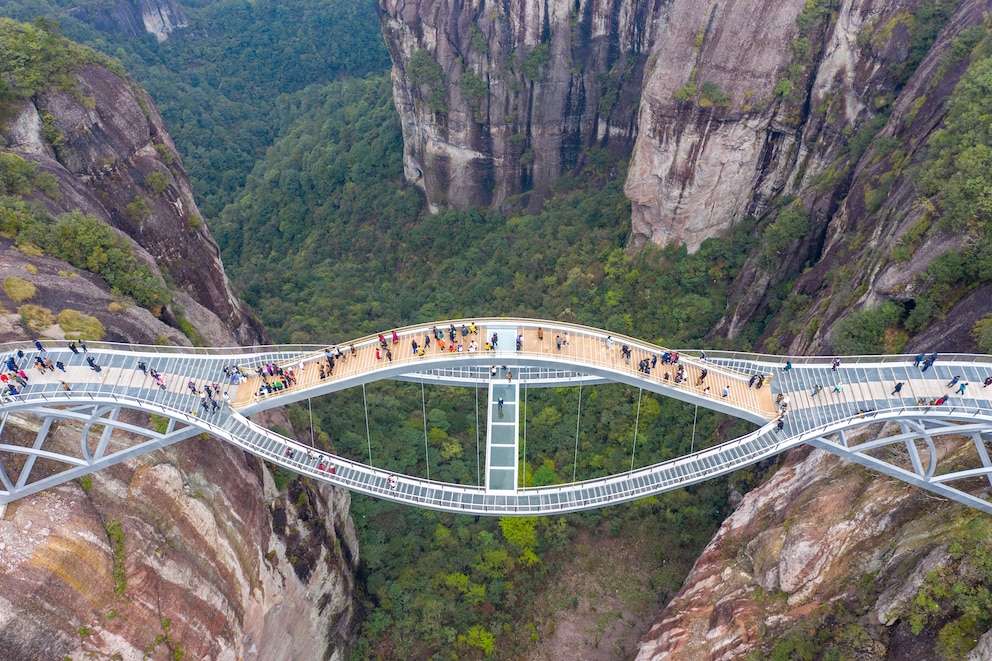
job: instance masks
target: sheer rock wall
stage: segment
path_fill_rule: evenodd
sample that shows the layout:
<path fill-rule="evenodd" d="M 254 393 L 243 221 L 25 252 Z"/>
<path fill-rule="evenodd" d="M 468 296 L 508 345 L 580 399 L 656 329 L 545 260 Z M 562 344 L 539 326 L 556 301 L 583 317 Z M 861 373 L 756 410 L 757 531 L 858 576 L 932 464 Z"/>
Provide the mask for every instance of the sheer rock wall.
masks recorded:
<path fill-rule="evenodd" d="M 538 203 L 549 193 L 549 185 L 581 164 L 585 148 L 600 147 L 619 155 L 629 154 L 636 136 L 636 106 L 656 13 L 665 2 L 629 0 L 580 0 L 574 3 L 519 0 L 496 2 L 465 0 L 380 0 L 383 27 L 392 57 L 394 97 L 402 122 L 405 147 L 404 160 L 406 177 L 425 190 L 431 209 L 498 205 L 510 199 L 515 204 Z M 429 70 L 417 52 L 424 51 L 440 69 Z"/>
<path fill-rule="evenodd" d="M 287 490 L 278 491 L 265 463 L 231 446 L 209 438 L 194 438 L 13 503 L 0 512 L 0 659 L 112 658 L 281 659 L 345 658 L 353 626 L 353 585 L 359 557 L 346 491 L 292 481 Z M 27 159 L 57 182 L 58 193 L 35 191 L 25 196 L 54 215 L 77 209 L 96 217 L 129 239 L 137 257 L 176 286 L 174 310 L 153 311 L 121 303 L 103 280 L 51 256 L 19 249 L 11 239 L 0 239 L 0 280 L 15 274 L 37 288 L 30 302 L 53 310 L 74 309 L 99 318 L 112 341 L 191 345 L 171 316 L 180 310 L 202 337 L 215 346 L 267 343 L 266 333 L 229 287 L 214 239 L 200 218 L 182 164 L 151 100 L 130 81 L 97 66 L 83 66 L 74 91 L 49 90 L 13 107 L 0 126 L 0 149 Z M 0 341 L 27 340 L 39 335 L 26 327 L 17 311 L 21 304 L 0 290 Z M 32 443 L 40 422 L 30 416 L 16 416 L 3 425 L 1 442 Z M 51 447 L 79 448 L 80 427 L 66 422 L 53 430 Z M 147 415 L 125 411 L 121 418 L 144 428 L 154 423 Z M 275 411 L 261 423 L 292 428 L 284 413 Z M 126 208 L 138 196 L 150 212 L 137 217 Z M 57 324 L 40 334 L 50 340 L 64 337 Z M 41 459 L 35 476 L 51 468 Z"/>

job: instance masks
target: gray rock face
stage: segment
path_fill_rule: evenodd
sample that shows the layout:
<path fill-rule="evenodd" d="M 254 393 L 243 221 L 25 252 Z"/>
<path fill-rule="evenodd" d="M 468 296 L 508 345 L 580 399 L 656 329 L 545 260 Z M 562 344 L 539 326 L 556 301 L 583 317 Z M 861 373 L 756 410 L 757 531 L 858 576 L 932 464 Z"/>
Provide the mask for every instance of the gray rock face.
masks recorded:
<path fill-rule="evenodd" d="M 889 66 L 906 60 L 909 51 L 908 20 L 924 0 L 842 0 L 832 8 L 803 0 L 730 0 L 716 4 L 694 0 L 581 0 L 573 4 L 518 0 L 492 5 L 453 0 L 380 0 L 385 32 L 393 60 L 394 96 L 403 124 L 406 176 L 425 190 L 431 208 L 542 201 L 553 181 L 581 163 L 583 150 L 601 146 L 630 161 L 625 190 L 632 203 L 632 244 L 680 242 L 693 251 L 708 237 L 717 236 L 749 214 L 762 215 L 775 196 L 797 194 L 828 167 L 848 141 L 843 128 L 861 126 L 878 114 L 878 100 L 897 90 Z"/>
<path fill-rule="evenodd" d="M 892 8 L 863 17 L 860 42 L 871 44 L 860 49 L 851 82 L 821 67 L 811 92 L 811 110 L 796 147 L 801 170 L 784 169 L 793 179 L 782 191 L 798 195 L 810 219 L 808 232 L 783 248 L 772 266 L 751 258 L 736 281 L 727 319 L 713 333 L 734 337 L 747 323 L 767 313 L 766 298 L 779 273 L 799 274 L 790 293 L 806 300 L 805 309 L 788 324 L 775 324 L 765 331 L 765 337 L 774 337 L 783 351 L 795 355 L 831 352 L 836 323 L 860 307 L 875 307 L 888 300 L 912 301 L 919 293 L 919 276 L 938 255 L 960 250 L 971 240 L 966 232 L 930 231 L 908 260 L 893 260 L 892 252 L 928 213 L 916 183 L 915 168 L 923 160 L 929 139 L 943 123 L 947 101 L 968 65 L 968 58 L 951 58 L 956 39 L 964 30 L 981 25 L 991 3 L 960 3 L 915 71 L 900 88 L 893 83 L 892 71 L 906 55 L 909 35 L 900 29 L 900 13 L 892 14 Z M 917 347 L 941 346 L 945 351 L 973 351 L 971 328 L 977 320 L 992 311 L 988 285 L 970 292 L 945 313 L 944 320 L 916 336 L 905 350 L 914 353 Z M 839 128 L 850 124 L 849 112 L 867 116 L 877 99 L 892 103 L 886 120 L 856 160 L 839 152 Z M 846 270 L 846 278 L 833 277 L 838 268 Z"/>
<path fill-rule="evenodd" d="M 733 0 L 711 5 L 682 1 L 669 4 L 654 39 L 652 58 L 657 64 L 645 76 L 638 124 L 640 128 L 624 190 L 632 202 L 632 227 L 634 244 L 681 242 L 694 251 L 704 238 L 715 235 L 753 209 L 755 198 L 769 197 L 778 182 L 769 170 L 780 164 L 768 162 L 768 151 L 777 152 L 794 139 L 794 131 L 778 121 L 774 90 L 791 57 L 788 45 L 797 35 L 796 17 L 805 5 L 804 1 Z M 713 84 L 727 98 L 722 108 L 717 103 L 707 106 L 694 93 L 690 101 L 679 102 L 675 93 L 687 86 L 700 87 Z"/>
<path fill-rule="evenodd" d="M 425 190 L 431 208 L 495 205 L 530 192 L 533 204 L 547 195 L 549 185 L 581 163 L 584 149 L 600 147 L 622 156 L 629 153 L 636 135 L 636 106 L 658 3 L 633 0 L 580 0 L 574 3 L 514 0 L 504 3 L 476 3 L 465 0 L 380 0 L 384 30 L 393 60 L 394 99 L 402 121 L 405 148 L 404 161 L 407 178 Z"/>
<path fill-rule="evenodd" d="M 172 31 L 188 27 L 188 20 L 182 7 L 174 0 L 119 0 L 112 4 L 94 3 L 86 4 L 69 9 L 70 14 L 104 32 L 119 32 L 132 37 L 138 37 L 146 33 L 154 34 L 159 42 L 165 41 Z"/>

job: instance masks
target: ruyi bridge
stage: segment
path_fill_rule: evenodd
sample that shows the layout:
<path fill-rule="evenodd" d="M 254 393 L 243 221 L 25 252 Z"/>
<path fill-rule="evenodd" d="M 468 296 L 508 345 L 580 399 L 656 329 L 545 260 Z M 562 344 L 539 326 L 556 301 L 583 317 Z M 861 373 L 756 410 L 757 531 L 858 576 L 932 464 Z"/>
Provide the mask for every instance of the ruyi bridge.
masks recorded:
<path fill-rule="evenodd" d="M 842 357 L 836 369 L 829 357 L 786 358 L 745 353 L 682 351 L 675 365 L 663 361 L 666 350 L 654 344 L 588 327 L 543 320 L 497 318 L 440 322 L 384 331 L 385 350 L 378 334 L 339 344 L 333 372 L 326 375 L 327 347 L 303 346 L 209 349 L 90 343 L 87 352 L 72 353 L 65 342 L 17 343 L 0 347 L 29 377 L 23 388 L 11 379 L 17 394 L 5 394 L 0 405 L 0 503 L 6 503 L 205 432 L 297 473 L 358 492 L 413 505 L 454 512 L 490 515 L 541 515 L 595 508 L 653 495 L 723 475 L 805 443 L 992 514 L 992 467 L 987 444 L 992 434 L 992 389 L 982 385 L 992 373 L 992 356 L 942 356 L 926 371 L 907 356 Z M 426 477 L 395 474 L 373 465 L 322 453 L 250 421 L 253 413 L 385 379 L 487 389 L 484 464 L 480 465 L 478 485 L 437 482 Z M 638 468 L 613 476 L 542 487 L 520 486 L 522 387 L 580 386 L 577 428 L 581 421 L 581 387 L 617 382 L 748 420 L 757 428 L 744 436 L 664 462 Z M 257 369 L 272 364 L 294 372 L 294 384 L 264 388 Z M 215 382 L 221 384 L 216 407 L 195 391 Z M 63 364 L 64 370 L 36 367 L 36 358 Z M 422 352 L 412 350 L 413 340 L 422 346 L 427 335 L 432 343 Z M 157 424 L 138 424 L 148 418 L 133 412 L 158 415 Z M 764 375 L 763 387 L 752 387 L 754 375 Z M 435 340 L 434 327 L 444 333 L 444 346 Z M 161 383 L 141 369 L 162 374 Z M 496 335 L 496 347 L 485 346 Z"/>

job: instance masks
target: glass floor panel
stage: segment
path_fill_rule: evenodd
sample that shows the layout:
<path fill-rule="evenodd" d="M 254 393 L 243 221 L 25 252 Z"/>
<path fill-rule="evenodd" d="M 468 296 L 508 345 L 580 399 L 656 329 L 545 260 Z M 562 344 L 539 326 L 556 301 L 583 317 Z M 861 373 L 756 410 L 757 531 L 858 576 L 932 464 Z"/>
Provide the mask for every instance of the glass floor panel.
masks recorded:
<path fill-rule="evenodd" d="M 517 442 L 515 425 L 503 425 L 493 424 L 491 428 L 491 445 L 510 445 L 515 446 Z"/>
<path fill-rule="evenodd" d="M 515 490 L 515 469 L 496 469 L 494 468 L 489 471 L 490 478 L 489 483 L 489 488 L 495 490 Z"/>

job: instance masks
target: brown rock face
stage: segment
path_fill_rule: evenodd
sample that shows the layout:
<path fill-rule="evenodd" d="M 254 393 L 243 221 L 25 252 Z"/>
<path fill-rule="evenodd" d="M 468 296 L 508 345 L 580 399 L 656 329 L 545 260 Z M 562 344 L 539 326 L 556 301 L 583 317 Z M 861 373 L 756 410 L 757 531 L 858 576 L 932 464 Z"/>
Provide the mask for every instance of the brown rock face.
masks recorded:
<path fill-rule="evenodd" d="M 259 461 L 219 441 L 191 440 L 175 448 L 95 474 L 83 486 L 71 483 L 10 505 L 0 525 L 0 654 L 4 659 L 81 658 L 94 653 L 106 658 L 178 658 L 243 659 L 320 658 L 338 648 L 348 629 L 352 612 L 351 587 L 357 548 L 348 513 L 348 492 L 325 489 L 309 492 L 305 508 L 289 503 L 275 491 L 271 477 Z M 273 511 L 299 532 L 314 555 L 311 565 L 295 568 L 288 552 L 286 531 L 274 532 Z M 68 429 L 59 431 L 68 441 L 73 433 Z"/>
<path fill-rule="evenodd" d="M 0 660 L 71 659 L 343 659 L 353 623 L 352 586 L 359 553 L 349 514 L 349 492 L 292 481 L 287 492 L 277 490 L 268 469 L 257 459 L 216 440 L 197 437 L 0 508 Z M 82 68 L 75 93 L 50 90 L 18 105 L 0 128 L 5 149 L 26 158 L 57 180 L 59 192 L 48 197 L 38 190 L 29 196 L 53 215 L 78 209 L 94 216 L 130 239 L 138 258 L 176 283 L 175 306 L 210 344 L 256 344 L 265 334 L 230 290 L 213 238 L 199 217 L 182 164 L 151 100 L 130 82 L 98 66 Z M 31 302 L 54 310 L 73 309 L 98 317 L 111 341 L 148 343 L 163 338 L 176 345 L 190 344 L 186 336 L 145 309 L 118 303 L 104 281 L 54 258 L 18 250 L 11 239 L 0 239 L 0 280 L 16 274 L 37 288 Z M 36 337 L 23 324 L 15 303 L 0 289 L 0 342 Z M 41 421 L 25 415 L 5 417 L 0 443 L 32 444 Z M 57 423 L 44 447 L 53 450 L 79 448 L 81 429 L 72 422 Z M 146 429 L 154 423 L 147 415 L 125 411 L 121 418 Z M 138 197 L 149 211 L 138 216 L 127 208 Z M 41 458 L 35 477 L 56 466 Z M 58 325 L 43 331 L 51 338 L 62 338 Z M 8 471 L 16 462 L 9 453 L 0 455 Z M 273 423 L 292 426 L 280 411 Z"/>
<path fill-rule="evenodd" d="M 932 636 L 913 636 L 900 618 L 909 600 L 916 596 L 928 572 L 947 563 L 948 542 L 966 522 L 985 517 L 975 510 L 929 497 L 903 483 L 873 473 L 819 450 L 804 448 L 794 451 L 785 464 L 769 481 L 746 496 L 701 555 L 679 593 L 668 604 L 640 645 L 637 661 L 720 659 L 767 658 L 779 635 L 814 626 L 846 610 L 860 615 L 845 622 L 847 636 L 857 627 L 866 633 L 863 638 L 835 638 L 846 646 L 840 658 L 881 659 L 936 658 Z"/>
<path fill-rule="evenodd" d="M 58 180 L 59 194 L 55 199 L 37 196 L 52 215 L 77 209 L 94 216 L 132 238 L 139 255 L 154 268 L 166 272 L 180 290 L 220 318 L 223 334 L 206 336 L 214 344 L 239 344 L 256 344 L 262 330 L 230 289 L 216 244 L 198 212 L 184 168 L 156 108 L 148 96 L 131 82 L 98 66 L 88 65 L 80 70 L 76 93 L 53 89 L 19 105 L 0 132 L 8 143 L 7 149 L 36 163 L 39 170 L 52 174 Z M 147 207 L 150 214 L 137 214 L 127 208 L 138 197 Z M 42 137 L 42 130 L 57 132 L 56 145 Z"/>
<path fill-rule="evenodd" d="M 425 190 L 431 208 L 497 205 L 522 193 L 533 193 L 532 204 L 546 196 L 549 185 L 581 163 L 584 149 L 602 147 L 620 156 L 629 153 L 635 136 L 637 99 L 657 3 L 632 0 L 583 0 L 573 3 L 518 0 L 502 3 L 478 3 L 465 0 L 380 0 L 384 29 L 393 61 L 394 98 L 402 122 L 405 148 L 404 161 L 407 178 Z"/>

